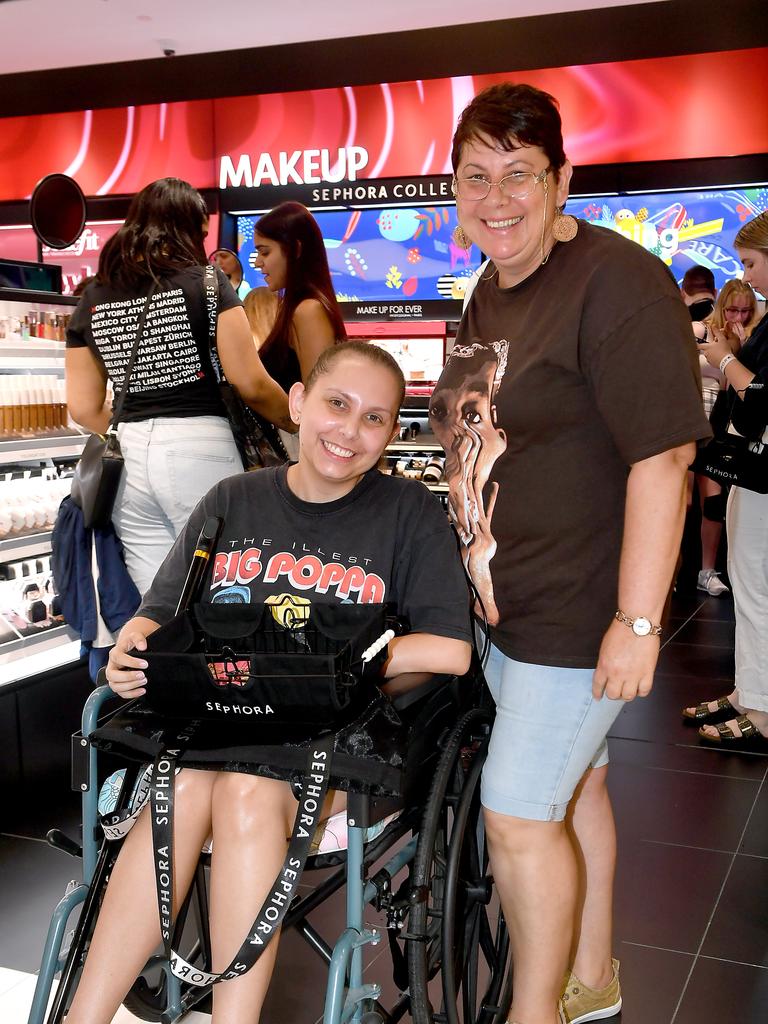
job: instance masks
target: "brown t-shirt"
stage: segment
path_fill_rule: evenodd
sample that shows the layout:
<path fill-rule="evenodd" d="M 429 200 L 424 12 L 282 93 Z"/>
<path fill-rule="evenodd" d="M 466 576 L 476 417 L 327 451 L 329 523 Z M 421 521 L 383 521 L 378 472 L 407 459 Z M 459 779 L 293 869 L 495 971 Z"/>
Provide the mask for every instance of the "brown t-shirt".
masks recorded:
<path fill-rule="evenodd" d="M 515 288 L 499 288 L 491 263 L 475 290 L 461 324 L 454 348 L 429 405 L 432 427 L 446 449 L 451 506 L 469 570 L 491 624 L 493 640 L 507 656 L 527 663 L 586 668 L 595 666 L 601 640 L 617 607 L 618 571 L 628 471 L 632 464 L 710 433 L 701 402 L 698 360 L 688 314 L 670 274 L 658 258 L 617 233 L 581 222 L 575 240 L 555 246 L 547 263 Z"/>

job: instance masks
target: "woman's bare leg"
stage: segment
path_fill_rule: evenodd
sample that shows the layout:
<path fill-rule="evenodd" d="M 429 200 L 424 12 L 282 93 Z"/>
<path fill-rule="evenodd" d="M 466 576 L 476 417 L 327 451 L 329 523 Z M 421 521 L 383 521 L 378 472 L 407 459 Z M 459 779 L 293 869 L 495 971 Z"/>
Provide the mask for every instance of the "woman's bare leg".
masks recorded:
<path fill-rule="evenodd" d="M 160 933 L 152 852 L 150 816 L 146 807 L 126 839 L 111 875 L 81 978 L 67 1020 L 67 1024 L 109 1024 L 131 986 L 160 940 Z M 216 777 L 215 773 L 186 769 L 176 777 L 176 809 L 174 827 L 174 910 L 178 907 L 188 889 L 203 845 L 211 827 L 211 795 Z"/>
<path fill-rule="evenodd" d="M 616 858 L 616 837 L 614 820 L 606 784 L 608 765 L 586 771 L 569 805 L 566 821 L 575 848 L 579 872 L 579 891 L 576 912 L 576 928 L 572 961 L 572 972 L 588 987 L 599 989 L 609 985 L 613 977 L 612 957 L 612 924 L 613 886 Z"/>
<path fill-rule="evenodd" d="M 246 937 L 283 863 L 297 808 L 297 802 L 288 783 L 243 774 L 220 773 L 213 794 L 213 843 L 210 908 L 214 971 L 221 972 L 227 968 Z M 273 971 L 280 936 L 275 934 L 253 968 L 242 977 L 220 983 L 214 987 L 213 1024 L 257 1024 Z M 328 794 L 321 815 L 322 820 L 346 807 L 346 793 Z"/>
<path fill-rule="evenodd" d="M 577 876 L 576 859 L 564 822 L 547 822 L 528 820 L 501 814 L 484 809 L 484 813 L 493 873 L 509 930 L 514 964 L 514 997 L 509 1019 L 527 1024 L 554 1024 L 571 942 L 576 903 Z"/>

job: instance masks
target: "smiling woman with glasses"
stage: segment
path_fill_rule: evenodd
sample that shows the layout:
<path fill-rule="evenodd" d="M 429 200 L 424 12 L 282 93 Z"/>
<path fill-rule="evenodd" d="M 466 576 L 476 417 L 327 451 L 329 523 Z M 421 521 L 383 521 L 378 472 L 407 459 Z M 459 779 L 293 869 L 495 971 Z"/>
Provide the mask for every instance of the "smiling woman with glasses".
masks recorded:
<path fill-rule="evenodd" d="M 608 730 L 626 701 L 649 693 L 659 649 L 660 621 L 682 534 L 685 473 L 694 453 L 693 441 L 709 434 L 698 389 L 696 354 L 688 315 L 664 263 L 622 235 L 564 215 L 572 169 L 564 151 L 560 118 L 554 98 L 528 85 L 500 84 L 481 92 L 461 115 L 451 149 L 460 247 L 473 242 L 490 257 L 471 296 L 446 367 L 430 402 L 430 422 L 445 451 L 449 504 L 465 563 L 478 594 L 476 617 L 493 642 L 485 675 L 498 709 L 481 787 L 492 868 L 509 928 L 514 966 L 514 993 L 510 1022 L 574 1023 L 611 1017 L 622 1007 L 617 964 L 611 957 L 611 904 L 616 838 L 606 786 Z"/>

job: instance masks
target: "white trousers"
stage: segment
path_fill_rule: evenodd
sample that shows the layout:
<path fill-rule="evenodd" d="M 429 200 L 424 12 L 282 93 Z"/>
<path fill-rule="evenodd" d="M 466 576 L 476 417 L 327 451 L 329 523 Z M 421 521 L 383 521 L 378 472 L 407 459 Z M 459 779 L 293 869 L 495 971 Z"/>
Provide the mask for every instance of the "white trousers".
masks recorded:
<path fill-rule="evenodd" d="M 119 424 L 118 431 L 125 467 L 113 514 L 113 523 L 124 547 L 128 571 L 143 597 L 159 567 L 199 501 L 215 483 L 242 470 L 242 463 L 228 423 L 224 418 L 213 416 L 158 418 Z"/>
<path fill-rule="evenodd" d="M 738 702 L 747 709 L 768 712 L 768 496 L 734 486 L 729 496 L 727 508 L 728 570 L 735 604 L 735 685 Z"/>

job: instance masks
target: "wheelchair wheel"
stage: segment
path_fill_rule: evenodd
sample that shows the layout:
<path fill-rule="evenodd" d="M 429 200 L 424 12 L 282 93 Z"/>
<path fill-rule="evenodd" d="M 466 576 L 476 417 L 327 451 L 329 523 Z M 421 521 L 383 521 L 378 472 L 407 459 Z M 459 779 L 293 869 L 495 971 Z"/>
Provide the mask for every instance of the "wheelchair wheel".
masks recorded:
<path fill-rule="evenodd" d="M 176 1020 L 193 1008 L 210 1012 L 211 987 L 192 985 L 182 981 L 180 999 L 181 1013 L 172 1018 L 167 1015 L 168 994 L 167 975 L 161 964 L 162 957 L 151 957 L 123 1001 L 123 1005 L 139 1019 L 154 1022 Z M 207 883 L 204 862 L 201 858 L 186 898 L 178 913 L 172 938 L 172 944 L 190 964 L 210 973 L 212 960 L 208 923 Z"/>
<path fill-rule="evenodd" d="M 496 915 L 490 905 L 494 884 L 489 870 L 480 803 L 480 775 L 487 751 L 491 713 L 479 707 L 466 713 L 447 740 L 425 809 L 412 871 L 413 898 L 408 931 L 408 960 L 412 1018 L 415 1024 L 499 1024 L 506 1020 L 511 1000 L 511 969 L 508 934 L 501 910 Z M 440 1006 L 434 1007 L 432 998 L 440 998 Z"/>

